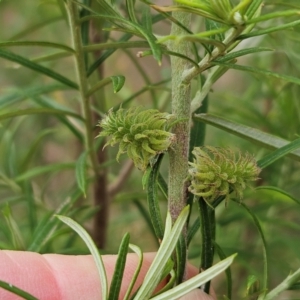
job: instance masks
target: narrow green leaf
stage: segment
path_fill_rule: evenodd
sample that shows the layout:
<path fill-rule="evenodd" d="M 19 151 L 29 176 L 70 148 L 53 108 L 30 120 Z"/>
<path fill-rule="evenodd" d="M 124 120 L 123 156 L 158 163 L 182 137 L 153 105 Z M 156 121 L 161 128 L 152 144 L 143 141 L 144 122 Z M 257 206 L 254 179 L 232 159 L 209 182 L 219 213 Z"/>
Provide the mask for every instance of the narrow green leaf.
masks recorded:
<path fill-rule="evenodd" d="M 86 52 L 90 52 L 102 50 L 113 49 L 115 50 L 120 49 L 142 48 L 148 48 L 148 44 L 147 42 L 142 40 L 137 40 L 139 41 L 119 41 L 103 43 L 95 44 L 88 45 L 83 47 L 83 50 Z"/>
<path fill-rule="evenodd" d="M 177 299 L 183 296 L 214 278 L 228 268 L 232 263 L 236 255 L 236 253 L 216 264 L 212 267 L 186 281 L 166 292 L 157 296 L 151 298 L 151 300 L 164 300 Z"/>
<path fill-rule="evenodd" d="M 110 288 L 108 299 L 109 300 L 118 300 L 124 273 L 129 243 L 130 237 L 129 233 L 126 233 L 123 238 L 120 245 L 119 250 L 114 272 L 111 283 Z"/>
<path fill-rule="evenodd" d="M 7 47 L 12 47 L 27 46 L 31 47 L 35 46 L 42 47 L 46 47 L 60 49 L 64 50 L 68 52 L 75 53 L 75 50 L 71 48 L 66 45 L 62 44 L 49 42 L 45 41 L 8 41 L 4 42 L 0 42 L 0 48 Z"/>
<path fill-rule="evenodd" d="M 157 183 L 161 191 L 166 199 L 167 201 L 168 197 L 168 186 L 165 180 L 161 174 L 161 173 L 158 174 Z"/>
<path fill-rule="evenodd" d="M 285 191 L 279 188 L 272 186 L 259 186 L 255 188 L 257 189 L 255 190 L 270 190 L 281 194 L 289 198 L 296 203 L 300 205 L 300 200 L 297 199 Z"/>
<path fill-rule="evenodd" d="M 25 155 L 20 164 L 20 170 L 23 171 L 26 169 L 30 162 L 32 158 L 35 154 L 43 139 L 50 134 L 52 134 L 56 131 L 53 129 L 47 129 L 42 131 L 41 131 L 34 140 L 29 146 Z"/>
<path fill-rule="evenodd" d="M 11 212 L 10 206 L 7 203 L 3 209 L 2 208 L 2 213 L 5 219 L 11 235 L 13 246 L 14 244 L 14 250 L 24 250 L 26 249 L 25 244 L 23 239 L 23 235 L 22 235 L 19 227 L 17 223 L 14 219 Z"/>
<path fill-rule="evenodd" d="M 136 0 L 126 0 L 126 6 L 127 12 L 131 21 L 135 23 L 138 23 L 135 13 L 135 9 L 134 7 Z"/>
<path fill-rule="evenodd" d="M 262 6 L 263 0 L 253 0 L 249 6 L 247 10 L 246 14 L 249 19 L 252 19 L 260 8 Z"/>
<path fill-rule="evenodd" d="M 15 178 L 15 182 L 19 182 L 30 179 L 34 177 L 38 176 L 45 173 L 62 171 L 63 170 L 68 169 L 72 169 L 75 167 L 75 163 L 56 163 L 58 164 L 54 164 L 43 166 L 33 168 L 28 171 L 24 173 L 23 173 Z"/>
<path fill-rule="evenodd" d="M 198 231 L 200 227 L 201 221 L 200 223 L 200 218 L 198 217 L 194 222 L 192 226 L 188 229 L 187 236 L 187 245 L 189 245 L 195 235 Z"/>
<path fill-rule="evenodd" d="M 142 18 L 141 23 L 143 26 L 147 31 L 152 32 L 152 17 L 150 12 L 150 8 L 149 6 L 145 6 L 147 7 L 143 8 L 142 13 Z"/>
<path fill-rule="evenodd" d="M 40 106 L 47 108 L 53 109 L 57 109 L 61 111 L 70 111 L 70 109 L 69 108 L 65 106 L 60 104 L 53 99 L 46 96 L 36 96 L 31 98 L 34 101 Z M 74 124 L 67 116 L 58 114 L 54 116 L 69 129 L 82 143 L 83 141 L 83 135 L 76 126 L 76 124 Z M 76 112 L 71 111 L 74 113 Z"/>
<path fill-rule="evenodd" d="M 18 296 L 22 297 L 22 299 L 29 300 L 38 300 L 38 298 L 37 298 L 25 291 L 17 287 L 10 283 L 5 282 L 1 280 L 0 281 L 0 287 Z"/>
<path fill-rule="evenodd" d="M 181 234 L 176 245 L 176 262 L 177 260 L 176 267 L 176 283 L 179 284 L 184 280 L 184 278 L 186 270 L 186 266 L 187 248 L 185 237 Z"/>
<path fill-rule="evenodd" d="M 231 61 L 232 60 L 239 57 L 259 52 L 268 51 L 274 51 L 274 49 L 263 47 L 253 47 L 255 48 L 250 48 L 239 50 L 240 51 L 231 52 L 217 59 L 216 61 L 221 62 Z"/>
<path fill-rule="evenodd" d="M 31 61 L 37 63 L 42 62 L 46 62 L 63 58 L 67 57 L 71 57 L 69 56 L 73 55 L 69 52 L 63 51 L 59 51 L 54 53 L 43 55 L 36 57 L 32 58 Z"/>
<path fill-rule="evenodd" d="M 230 267 L 226 269 L 225 272 L 227 280 L 227 295 L 228 299 L 232 299 L 232 278 L 231 271 Z M 223 260 L 227 258 L 227 257 L 220 246 L 215 242 L 214 241 L 214 245 L 220 259 L 221 260 Z"/>
<path fill-rule="evenodd" d="M 3 114 L 0 114 L 0 120 L 8 119 L 11 118 L 19 116 L 30 115 L 38 115 L 36 114 L 43 115 L 47 115 L 51 114 L 58 115 L 66 115 L 82 120 L 82 117 L 74 112 L 61 110 L 48 108 L 32 108 L 28 109 L 20 110 Z"/>
<path fill-rule="evenodd" d="M 0 107 L 1 109 L 7 106 L 23 101 L 23 100 L 32 98 L 38 96 L 42 94 L 47 94 L 56 91 L 69 89 L 69 87 L 59 84 L 52 84 L 50 85 L 36 86 L 32 86 L 28 88 L 13 89 L 13 90 L 7 93 L 0 97 Z"/>
<path fill-rule="evenodd" d="M 260 159 L 257 163 L 260 168 L 264 168 L 268 166 L 279 159 L 285 156 L 289 153 L 299 148 L 300 148 L 300 138 L 297 139 L 267 155 L 264 158 Z"/>
<path fill-rule="evenodd" d="M 247 205 L 240 201 L 241 200 L 232 199 L 233 201 L 244 208 L 251 217 L 258 231 L 262 241 L 263 247 L 263 278 L 262 289 L 265 291 L 267 291 L 268 283 L 268 257 L 267 244 L 262 228 L 258 219 L 254 213 L 249 209 Z"/>
<path fill-rule="evenodd" d="M 240 35 L 237 39 L 242 40 L 252 37 L 256 36 L 265 35 L 270 33 L 288 29 L 290 29 L 292 28 L 300 25 L 300 20 L 296 21 L 281 25 L 267 28 L 268 29 L 259 30 L 250 32 L 250 33 Z"/>
<path fill-rule="evenodd" d="M 159 170 L 160 165 L 163 158 L 163 154 L 160 154 L 156 162 L 153 167 L 149 166 L 151 169 L 149 176 L 147 187 L 147 198 L 150 216 L 154 230 L 158 239 L 158 240 L 162 240 L 164 231 L 163 226 L 159 203 L 157 192 L 158 187 L 157 186 L 157 181 Z"/>
<path fill-rule="evenodd" d="M 108 289 L 107 277 L 106 272 L 102 258 L 95 244 L 90 236 L 84 228 L 76 222 L 70 218 L 64 216 L 58 215 L 57 214 L 57 218 L 70 227 L 80 236 L 85 243 L 92 255 L 96 265 L 99 274 L 101 285 L 101 299 L 107 299 Z"/>
<path fill-rule="evenodd" d="M 245 139 L 258 144 L 264 147 L 271 149 L 277 149 L 289 144 L 291 142 L 275 136 L 261 131 L 257 129 L 247 126 L 235 123 L 220 117 L 208 114 L 199 114 L 194 116 L 195 120 L 201 121 L 228 132 Z M 288 156 L 300 162 L 300 150 L 294 150 L 289 153 Z"/>
<path fill-rule="evenodd" d="M 40 21 L 35 24 L 32 24 L 30 25 L 26 28 L 19 31 L 18 32 L 18 33 L 10 37 L 10 39 L 11 41 L 21 39 L 25 38 L 23 37 L 25 36 L 43 28 L 44 27 L 56 22 L 59 21 L 63 20 L 62 16 L 58 16 L 53 18 Z"/>
<path fill-rule="evenodd" d="M 263 295 L 258 298 L 258 300 L 272 300 L 276 298 L 280 293 L 286 290 L 298 281 L 300 280 L 300 267 L 298 270 L 291 274 L 287 276 L 287 278 L 283 281 L 275 288 L 269 292 L 266 296 Z"/>
<path fill-rule="evenodd" d="M 4 58 L 11 61 L 15 62 L 21 65 L 39 73 L 41 73 L 70 87 L 76 89 L 78 89 L 78 85 L 72 81 L 65 77 L 55 72 L 50 69 L 43 66 L 35 63 L 22 56 L 13 53 L 3 49 L 0 49 L 0 57 Z"/>
<path fill-rule="evenodd" d="M 189 206 L 186 206 L 182 211 L 172 227 L 172 222 L 170 213 L 167 214 L 164 237 L 157 253 L 144 279 L 144 281 L 137 294 L 136 295 L 135 299 L 148 299 L 151 295 L 159 282 L 160 278 L 165 266 L 172 254 L 179 238 L 181 234 L 182 230 L 185 225 L 187 218 L 189 214 Z"/>
<path fill-rule="evenodd" d="M 34 233 L 31 244 L 27 249 L 28 251 L 39 252 L 42 250 L 45 245 L 49 242 L 51 238 L 54 234 L 60 223 L 60 221 L 53 215 L 67 214 L 76 201 L 80 198 L 82 192 L 76 189 L 75 193 L 66 200 L 58 207 L 54 213 L 52 212 L 46 213 L 43 219 L 39 223 Z"/>
<path fill-rule="evenodd" d="M 87 152 L 83 152 L 78 159 L 75 166 L 75 170 L 77 185 L 84 195 L 86 198 L 87 184 L 86 163 L 87 156 Z"/>
<path fill-rule="evenodd" d="M 114 53 L 117 49 L 113 48 L 106 51 L 88 68 L 87 75 L 89 77 L 104 61 Z M 129 40 L 132 36 L 131 34 L 126 34 L 123 36 L 117 41 L 115 42 L 125 42 Z"/>
<path fill-rule="evenodd" d="M 126 293 L 123 300 L 128 300 L 132 291 L 132 290 L 140 272 L 142 266 L 143 260 L 143 254 L 140 248 L 135 245 L 131 244 L 129 244 L 129 248 L 133 250 L 138 256 L 139 257 L 139 261 L 133 276 Z"/>
<path fill-rule="evenodd" d="M 218 65 L 226 67 L 232 69 L 243 71 L 255 74 L 260 75 L 271 77 L 283 80 L 289 82 L 294 83 L 298 85 L 300 85 L 300 78 L 295 77 L 291 76 L 285 75 L 280 74 L 266 70 L 252 67 L 239 65 L 235 64 L 219 62 L 220 61 L 215 61 L 210 63 L 213 65 Z"/>
<path fill-rule="evenodd" d="M 133 199 L 133 201 L 132 201 L 135 205 L 141 214 L 148 226 L 157 244 L 157 246 L 159 246 L 159 242 L 156 237 L 156 234 L 152 225 L 151 219 L 149 214 L 147 210 L 139 200 Z"/>
<path fill-rule="evenodd" d="M 200 227 L 201 231 L 202 246 L 201 253 L 201 265 L 200 269 L 205 270 L 209 268 L 213 265 L 214 251 L 215 229 L 216 224 L 215 223 L 215 211 L 201 196 L 198 200 L 199 210 L 199 215 L 201 223 Z M 203 287 L 203 290 L 207 293 L 209 293 L 210 287 L 210 281 L 207 281 Z"/>
<path fill-rule="evenodd" d="M 162 54 L 161 47 L 156 42 L 157 40 L 155 36 L 144 28 L 138 24 L 132 22 L 124 18 L 117 14 L 106 15 L 97 13 L 97 12 L 88 8 L 80 3 L 76 1 L 72 1 L 77 3 L 86 9 L 87 9 L 94 13 L 95 14 L 81 19 L 82 22 L 87 20 L 90 19 L 98 19 L 96 18 L 104 19 L 108 21 L 110 21 L 118 26 L 118 22 L 122 24 L 125 28 L 129 28 L 131 30 L 132 34 L 136 32 L 138 36 L 142 35 L 147 41 L 149 45 L 153 52 L 153 56 L 157 61 L 160 66 L 161 62 Z"/>
<path fill-rule="evenodd" d="M 293 16 L 300 15 L 300 11 L 298 10 L 279 10 L 281 11 L 276 11 L 271 13 L 265 14 L 255 18 L 250 19 L 246 21 L 246 24 L 251 24 L 255 23 L 256 24 L 262 21 L 265 21 L 276 18 L 287 17 Z"/>

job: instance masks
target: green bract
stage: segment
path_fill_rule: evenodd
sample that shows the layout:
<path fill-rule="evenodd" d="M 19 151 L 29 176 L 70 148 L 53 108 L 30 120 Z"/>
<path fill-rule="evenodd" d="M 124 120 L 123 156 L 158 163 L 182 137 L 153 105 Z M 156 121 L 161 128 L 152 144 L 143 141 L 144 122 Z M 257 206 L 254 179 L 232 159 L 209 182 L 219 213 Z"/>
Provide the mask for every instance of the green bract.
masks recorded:
<path fill-rule="evenodd" d="M 191 183 L 189 190 L 195 195 L 202 197 L 205 201 L 210 202 L 220 196 L 225 196 L 227 202 L 231 190 L 235 191 L 238 196 L 242 199 L 242 193 L 246 186 L 246 182 L 257 180 L 260 169 L 257 165 L 255 159 L 247 152 L 243 157 L 241 153 L 237 154 L 230 149 L 218 148 L 207 146 L 206 147 L 196 148 L 192 152 L 195 158 L 193 163 L 190 162 L 189 172 Z"/>
<path fill-rule="evenodd" d="M 167 151 L 170 146 L 175 139 L 175 135 L 167 131 L 170 125 L 169 122 L 174 120 L 173 115 L 166 113 L 162 113 L 154 109 L 144 110 L 140 107 L 137 107 L 126 110 L 122 108 L 115 112 L 111 110 L 105 118 L 100 122 L 99 126 L 102 127 L 102 131 L 99 136 L 108 136 L 112 138 L 104 145 L 114 145 L 120 142 L 117 160 L 121 154 L 127 152 L 128 156 L 132 159 L 136 167 L 142 170 L 145 170 L 147 166 L 157 154 Z"/>

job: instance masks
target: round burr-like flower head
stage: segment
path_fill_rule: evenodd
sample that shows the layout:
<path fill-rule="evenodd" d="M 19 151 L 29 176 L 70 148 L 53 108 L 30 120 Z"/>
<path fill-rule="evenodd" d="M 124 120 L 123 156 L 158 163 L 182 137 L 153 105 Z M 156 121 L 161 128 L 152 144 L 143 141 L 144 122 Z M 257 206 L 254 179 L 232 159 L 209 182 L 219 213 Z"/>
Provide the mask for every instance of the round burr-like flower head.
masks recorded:
<path fill-rule="evenodd" d="M 175 139 L 175 135 L 167 131 L 170 125 L 170 122 L 174 120 L 173 115 L 166 113 L 162 113 L 157 110 L 153 109 L 144 110 L 140 107 L 125 109 L 122 108 L 117 111 L 109 111 L 108 114 L 99 124 L 102 130 L 99 136 L 106 136 L 111 137 L 105 145 L 105 146 L 119 144 L 119 150 L 117 156 L 117 161 L 122 153 L 126 153 L 133 161 L 136 167 L 144 171 L 157 154 L 167 151 Z"/>
<path fill-rule="evenodd" d="M 243 192 L 248 182 L 257 180 L 261 169 L 257 166 L 256 161 L 249 153 L 242 155 L 239 151 L 238 155 L 229 149 L 211 147 L 210 145 L 205 147 L 197 147 L 193 149 L 194 161 L 190 162 L 189 175 L 191 182 L 189 189 L 193 194 L 202 197 L 206 202 L 210 203 L 218 197 L 221 196 L 225 196 L 228 202 L 230 191 L 235 191 L 238 197 L 242 198 Z"/>

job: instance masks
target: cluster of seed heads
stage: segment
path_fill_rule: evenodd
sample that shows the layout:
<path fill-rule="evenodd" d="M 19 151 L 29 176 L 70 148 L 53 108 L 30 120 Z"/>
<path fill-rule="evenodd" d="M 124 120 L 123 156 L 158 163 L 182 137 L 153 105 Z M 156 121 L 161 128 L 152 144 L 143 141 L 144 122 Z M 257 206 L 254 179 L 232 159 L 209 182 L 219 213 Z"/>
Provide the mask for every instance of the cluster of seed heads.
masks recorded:
<path fill-rule="evenodd" d="M 111 137 L 105 145 L 105 146 L 119 144 L 119 150 L 117 156 L 117 161 L 122 153 L 126 153 L 133 161 L 136 167 L 144 171 L 147 167 L 157 155 L 168 150 L 168 149 L 175 140 L 175 135 L 169 132 L 168 131 L 170 124 L 174 119 L 173 115 L 166 113 L 162 113 L 157 110 L 153 109 L 144 110 L 140 107 L 125 109 L 122 108 L 117 111 L 109 111 L 107 116 L 100 122 L 99 126 L 103 128 L 99 136 L 106 136 Z"/>
<path fill-rule="evenodd" d="M 225 196 L 228 202 L 230 192 L 235 191 L 238 197 L 242 198 L 243 190 L 245 189 L 247 182 L 257 180 L 260 169 L 257 165 L 255 159 L 248 153 L 242 156 L 241 153 L 236 154 L 231 149 L 217 148 L 208 146 L 206 147 L 197 147 L 193 149 L 194 161 L 190 162 L 189 175 L 191 182 L 189 189 L 194 195 L 202 197 L 207 203 L 211 203 L 215 199 L 220 196 Z"/>

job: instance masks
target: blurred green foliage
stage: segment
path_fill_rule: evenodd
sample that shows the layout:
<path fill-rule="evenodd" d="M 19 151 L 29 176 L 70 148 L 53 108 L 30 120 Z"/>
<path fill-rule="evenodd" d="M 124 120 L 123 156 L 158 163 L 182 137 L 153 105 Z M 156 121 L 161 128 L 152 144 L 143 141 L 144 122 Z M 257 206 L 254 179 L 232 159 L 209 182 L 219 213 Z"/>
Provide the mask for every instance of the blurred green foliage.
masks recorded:
<path fill-rule="evenodd" d="M 84 131 L 79 113 L 81 104 L 76 92 L 56 83 L 51 79 L 0 57 L 0 206 L 2 213 L 0 220 L 0 248 L 62 253 L 87 253 L 86 248 L 75 233 L 65 227 L 52 216 L 54 212 L 67 215 L 84 224 L 91 231 L 93 217 L 98 209 L 93 206 L 91 186 L 87 191 L 87 198 L 83 196 L 76 179 L 76 166 L 83 149 L 82 143 Z M 256 128 L 291 141 L 300 136 L 300 86 L 279 79 L 230 70 L 214 85 L 209 96 L 209 112 L 229 120 Z M 288 197 L 273 190 L 255 189 L 260 186 L 275 186 L 298 198 L 300 194 L 300 162 L 284 158 L 264 169 L 256 186 L 245 194 L 243 201 L 260 220 L 268 244 L 270 286 L 274 286 L 300 265 L 300 206 Z M 118 51 L 107 59 L 103 70 L 105 77 L 120 74 L 126 76 L 126 82 L 119 94 L 114 94 L 110 85 L 97 94 L 95 109 L 102 116 L 108 109 L 123 102 L 157 108 L 166 111 L 170 110 L 170 85 L 154 85 L 170 78 L 170 67 L 167 58 L 163 58 L 162 67 L 158 67 L 151 56 L 136 60 L 135 56 L 137 51 L 124 49 Z M 253 275 L 260 279 L 262 271 L 262 242 L 252 220 L 240 204 L 229 202 L 227 206 L 221 205 L 217 211 L 217 241 L 227 256 L 235 252 L 239 254 L 232 269 L 233 289 L 240 299 L 246 294 L 247 276 Z M 57 1 L 29 1 L 5 0 L 0 3 L 0 41 L 12 41 L 40 40 L 59 43 L 70 46 L 70 38 L 66 18 Z M 103 252 L 116 253 L 124 232 L 130 232 L 132 242 L 143 247 L 143 251 L 155 251 L 156 241 L 134 200 L 145 206 L 146 196 L 141 184 L 141 174 L 137 169 L 128 174 L 122 192 L 112 195 L 109 216 L 110 221 L 107 230 L 107 244 Z M 288 75 L 300 77 L 300 56 L 299 51 L 300 25 L 290 30 L 275 32 L 265 36 L 244 40 L 244 44 L 272 48 L 276 51 L 258 53 L 243 57 L 239 63 Z M 73 58 L 65 57 L 43 61 L 43 57 L 59 53 L 58 49 L 25 46 L 8 49 L 15 53 L 36 61 L 40 61 L 42 65 L 75 81 Z M 252 153 L 258 160 L 270 151 L 208 125 L 204 144 L 237 148 Z M 122 158 L 118 164 L 115 160 L 117 149 L 111 148 L 106 163 L 107 176 L 110 186 L 117 180 L 121 170 L 128 162 Z M 266 1 L 264 10 L 272 12 L 275 4 L 300 9 L 299 1 Z M 198 266 L 200 240 L 199 236 L 193 240 L 189 253 L 191 260 Z M 219 296 L 226 293 L 224 278 L 220 276 L 213 284 Z M 154 30 L 169 33 L 169 24 L 164 22 L 154 26 Z M 166 214 L 166 201 L 161 193 L 161 210 Z M 123 36 L 115 31 L 109 37 L 113 41 Z M 167 171 L 167 163 L 163 162 L 161 169 L 163 176 Z M 286 295 L 291 298 L 300 297 L 297 291 Z M 204 24 L 193 23 L 193 27 L 203 28 Z M 70 114 L 56 113 L 54 109 L 66 111 Z M 100 29 L 100 23 L 95 22 L 94 30 Z M 196 219 L 197 213 L 191 215 L 192 220 Z M 89 60 L 93 60 L 93 54 L 88 54 Z M 137 7 L 142 10 L 141 4 L 137 2 Z M 27 111 L 19 116 L 13 114 Z"/>

